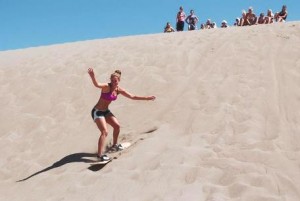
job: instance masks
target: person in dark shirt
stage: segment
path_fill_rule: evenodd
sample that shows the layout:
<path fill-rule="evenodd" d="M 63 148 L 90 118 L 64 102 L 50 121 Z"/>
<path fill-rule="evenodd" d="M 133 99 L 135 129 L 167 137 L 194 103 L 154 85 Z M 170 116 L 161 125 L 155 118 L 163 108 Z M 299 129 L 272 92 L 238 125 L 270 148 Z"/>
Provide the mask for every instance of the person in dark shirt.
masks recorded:
<path fill-rule="evenodd" d="M 285 5 L 283 5 L 282 8 L 283 9 L 279 12 L 275 14 L 275 20 L 278 22 L 285 22 L 287 18 L 288 14 L 287 10 L 287 6 Z"/>

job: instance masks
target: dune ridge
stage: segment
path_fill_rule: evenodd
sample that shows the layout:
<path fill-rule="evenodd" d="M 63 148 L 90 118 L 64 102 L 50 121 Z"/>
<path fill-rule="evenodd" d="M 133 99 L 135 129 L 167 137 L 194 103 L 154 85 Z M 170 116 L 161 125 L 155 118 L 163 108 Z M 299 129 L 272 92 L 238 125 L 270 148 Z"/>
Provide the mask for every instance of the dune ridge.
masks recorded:
<path fill-rule="evenodd" d="M 111 39 L 95 40 L 0 52 L 0 102 L 2 106 L 0 117 L 0 144 L 2 155 L 0 162 L 0 200 L 103 200 L 116 201 L 120 200 L 141 201 L 167 200 L 242 201 L 298 201 L 300 197 L 300 110 L 300 22 L 290 22 L 258 26 L 175 33 L 125 37 Z M 93 66 L 98 80 L 104 82 L 109 81 L 109 75 L 116 69 L 120 69 L 122 73 L 121 86 L 134 94 L 143 95 L 154 95 L 158 98 L 152 102 L 134 101 L 121 97 L 111 105 L 111 110 L 118 118 L 121 124 L 121 141 L 128 141 L 135 144 L 116 160 L 105 166 L 93 171 L 89 168 L 96 152 L 99 133 L 90 115 L 90 111 L 101 94 L 92 84 L 87 73 L 89 67 Z M 107 144 L 112 136 L 111 128 Z"/>

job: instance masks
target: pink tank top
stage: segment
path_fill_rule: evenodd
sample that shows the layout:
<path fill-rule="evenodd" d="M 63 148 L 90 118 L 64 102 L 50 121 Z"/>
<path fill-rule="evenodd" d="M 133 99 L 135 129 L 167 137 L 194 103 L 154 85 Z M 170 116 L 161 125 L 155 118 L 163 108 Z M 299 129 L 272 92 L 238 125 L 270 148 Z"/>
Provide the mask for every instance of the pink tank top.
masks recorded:
<path fill-rule="evenodd" d="M 113 95 L 112 92 L 103 93 L 102 91 L 100 98 L 103 98 L 104 100 L 111 101 L 115 101 L 117 99 L 117 95 Z"/>
<path fill-rule="evenodd" d="M 100 98 L 103 98 L 104 100 L 111 101 L 115 101 L 117 99 L 117 95 L 112 95 L 114 94 L 110 91 L 111 92 L 107 92 L 105 93 L 101 92 L 101 94 Z M 117 93 L 118 95 L 118 90 Z M 110 84 L 109 85 L 110 87 Z"/>

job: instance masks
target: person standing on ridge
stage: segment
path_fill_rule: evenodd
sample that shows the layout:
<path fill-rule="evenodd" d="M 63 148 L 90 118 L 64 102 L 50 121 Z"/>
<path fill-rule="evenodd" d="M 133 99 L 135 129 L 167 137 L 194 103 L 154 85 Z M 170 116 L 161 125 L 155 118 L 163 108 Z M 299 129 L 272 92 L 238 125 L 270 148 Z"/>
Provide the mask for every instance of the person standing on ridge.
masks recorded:
<path fill-rule="evenodd" d="M 185 21 L 188 25 L 188 29 L 189 31 L 194 30 L 198 29 L 197 28 L 197 24 L 199 20 L 197 16 L 194 14 L 194 10 L 190 10 L 190 14 L 186 19 Z"/>
<path fill-rule="evenodd" d="M 179 31 L 183 31 L 184 29 L 184 23 L 186 18 L 186 14 L 184 13 L 183 8 L 184 7 L 180 6 L 179 11 L 177 14 L 176 21 L 176 30 Z"/>

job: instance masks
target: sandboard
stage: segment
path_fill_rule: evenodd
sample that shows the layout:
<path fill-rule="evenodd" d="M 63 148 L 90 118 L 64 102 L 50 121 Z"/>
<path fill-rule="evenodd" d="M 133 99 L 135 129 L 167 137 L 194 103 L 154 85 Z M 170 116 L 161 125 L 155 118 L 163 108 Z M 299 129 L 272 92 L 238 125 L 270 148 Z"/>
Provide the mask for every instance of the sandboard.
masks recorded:
<path fill-rule="evenodd" d="M 96 164 L 104 165 L 110 162 L 114 159 L 115 159 L 119 158 L 117 157 L 121 155 L 123 151 L 127 149 L 127 148 L 131 146 L 131 143 L 129 142 L 125 142 L 121 143 L 121 144 L 123 148 L 123 150 L 117 151 L 113 151 L 112 149 L 108 149 L 105 153 L 106 154 L 109 156 L 110 160 L 106 161 L 98 161 L 92 164 L 93 165 L 98 165 Z"/>
<path fill-rule="evenodd" d="M 117 151 L 110 149 L 108 149 L 105 153 L 105 154 L 109 154 L 121 152 L 131 146 L 131 143 L 129 142 L 125 142 L 121 143 L 121 144 L 123 148 L 123 150 Z"/>

